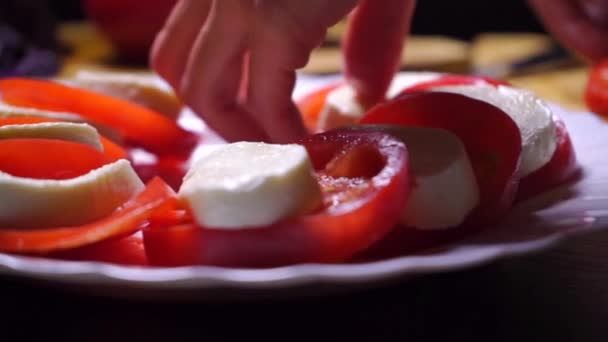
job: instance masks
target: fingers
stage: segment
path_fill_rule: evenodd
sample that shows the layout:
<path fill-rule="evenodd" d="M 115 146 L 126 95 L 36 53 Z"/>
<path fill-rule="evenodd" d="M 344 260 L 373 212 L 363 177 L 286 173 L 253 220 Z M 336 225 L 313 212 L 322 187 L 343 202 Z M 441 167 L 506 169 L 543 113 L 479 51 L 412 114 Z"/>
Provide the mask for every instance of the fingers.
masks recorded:
<path fill-rule="evenodd" d="M 369 106 L 383 99 L 393 77 L 400 65 L 402 50 L 406 37 L 409 32 L 411 19 L 415 8 L 415 0 L 386 0 L 381 2 L 372 0 L 362 0 L 350 19 L 349 26 L 344 41 L 343 50 L 346 79 L 356 90 L 363 103 Z"/>
<path fill-rule="evenodd" d="M 295 41 L 289 39 L 279 31 L 272 30 L 261 23 L 257 28 L 251 50 L 249 69 L 249 82 L 247 94 L 247 107 L 254 115 L 272 141 L 280 143 L 289 143 L 307 133 L 299 112 L 292 100 L 291 96 L 295 83 L 295 70 L 307 62 L 309 52 Z"/>
<path fill-rule="evenodd" d="M 247 7 L 251 2 L 239 0 L 222 0 L 213 2 L 208 19 L 195 41 L 178 89 L 179 94 L 192 109 L 203 118 L 208 125 L 225 139 L 229 141 L 245 140 L 250 141 L 266 141 L 268 137 L 249 113 L 237 101 L 242 73 L 243 58 L 247 47 L 249 15 L 251 9 Z"/>
<path fill-rule="evenodd" d="M 528 0 L 531 6 L 539 16 L 541 20 L 549 31 L 554 34 L 556 38 L 569 48 L 574 50 L 593 61 L 597 61 L 603 57 L 608 56 L 608 23 L 599 24 L 594 21 L 601 20 L 608 12 L 608 4 L 603 0 L 604 7 L 599 8 L 600 1 L 581 1 L 581 5 L 574 1 L 570 0 Z"/>
<path fill-rule="evenodd" d="M 608 27 L 608 2 L 605 0 L 579 0 L 582 10 L 593 23 L 600 26 Z"/>
<path fill-rule="evenodd" d="M 177 89 L 187 61 L 195 40 L 201 28 L 205 22 L 213 0 L 180 0 L 173 9 L 163 28 L 156 37 L 151 52 L 151 62 L 153 69 L 167 81 L 173 88 Z"/>

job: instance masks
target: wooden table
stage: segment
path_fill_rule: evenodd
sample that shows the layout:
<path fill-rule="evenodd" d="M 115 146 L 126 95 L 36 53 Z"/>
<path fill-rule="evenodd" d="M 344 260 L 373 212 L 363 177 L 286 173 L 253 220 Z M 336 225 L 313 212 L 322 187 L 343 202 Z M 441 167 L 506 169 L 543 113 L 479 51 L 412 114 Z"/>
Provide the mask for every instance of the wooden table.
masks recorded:
<path fill-rule="evenodd" d="M 310 340 L 433 341 L 603 341 L 608 335 L 608 245 L 608 231 L 595 233 L 570 240 L 558 247 L 539 254 L 494 263 L 486 266 L 453 273 L 439 274 L 341 295 L 303 299 L 237 303 L 150 303 L 90 297 L 21 282 L 17 279 L 2 279 L 0 297 L 3 313 L 9 317 L 2 324 L 1 341 L 10 336 L 21 337 L 40 334 L 71 340 L 104 341 L 112 340 L 155 341 L 249 339 L 255 338 L 289 340 L 293 338 Z M 573 109 L 583 109 L 582 95 L 587 71 L 583 66 L 512 78 L 515 84 L 537 91 L 542 96 Z M 484 61 L 484 51 L 495 51 L 491 44 L 523 46 L 528 36 L 486 36 L 466 47 L 468 58 Z M 84 62 L 76 58 L 70 68 Z M 95 45 L 96 49 L 104 50 L 103 46 Z"/>

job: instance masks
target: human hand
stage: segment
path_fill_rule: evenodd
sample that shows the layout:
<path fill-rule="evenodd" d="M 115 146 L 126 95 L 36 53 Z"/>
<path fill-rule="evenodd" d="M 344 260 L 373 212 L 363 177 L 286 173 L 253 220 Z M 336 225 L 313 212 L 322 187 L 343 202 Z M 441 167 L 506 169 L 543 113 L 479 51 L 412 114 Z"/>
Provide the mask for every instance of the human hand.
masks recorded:
<path fill-rule="evenodd" d="M 608 0 L 529 0 L 530 5 L 536 12 L 548 30 L 560 41 L 567 47 L 579 53 L 594 62 L 599 60 L 603 57 L 608 57 Z"/>
<path fill-rule="evenodd" d="M 162 31 L 158 35 L 152 50 L 152 66 L 174 88 L 185 103 L 203 118 L 208 125 L 228 141 L 246 140 L 257 141 L 289 142 L 304 134 L 305 129 L 298 111 L 292 100 L 292 93 L 295 82 L 295 71 L 307 64 L 311 50 L 322 43 L 327 29 L 341 19 L 357 5 L 357 0 L 181 0 L 174 9 Z M 363 100 L 368 103 L 379 100 L 397 69 L 404 37 L 409 29 L 410 18 L 414 7 L 414 0 L 361 0 L 358 8 L 353 15 L 344 46 L 345 74 Z"/>

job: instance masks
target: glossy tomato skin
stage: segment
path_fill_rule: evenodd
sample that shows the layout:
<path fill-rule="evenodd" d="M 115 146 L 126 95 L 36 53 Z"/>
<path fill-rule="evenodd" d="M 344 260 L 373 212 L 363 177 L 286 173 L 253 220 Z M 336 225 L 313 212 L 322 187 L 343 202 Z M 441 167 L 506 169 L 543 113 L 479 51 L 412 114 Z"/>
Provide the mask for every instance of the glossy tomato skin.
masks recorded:
<path fill-rule="evenodd" d="M 265 267 L 307 262 L 340 262 L 348 259 L 357 252 L 368 247 L 386 235 L 396 225 L 409 194 L 409 183 L 407 153 L 404 144 L 387 134 L 338 131 L 310 136 L 301 142 L 307 149 L 317 173 L 324 197 L 324 207 L 316 212 L 286 219 L 271 226 L 231 231 L 196 226 L 188 217 L 176 220 L 175 225 L 167 224 L 170 220 L 159 215 L 157 224 L 153 218 L 152 225 L 144 230 L 144 238 L 147 256 L 152 265 L 173 266 L 202 264 L 235 267 Z M 356 156 L 350 157 L 351 152 Z"/>
<path fill-rule="evenodd" d="M 506 86 L 511 86 L 507 81 L 495 79 L 487 77 L 475 76 L 470 75 L 450 74 L 441 77 L 437 79 L 419 83 L 403 90 L 398 96 L 402 94 L 418 91 L 423 91 L 438 87 L 447 86 L 474 85 L 491 85 L 497 87 L 501 85 Z"/>
<path fill-rule="evenodd" d="M 480 204 L 465 223 L 479 225 L 496 221 L 505 214 L 512 204 L 515 198 L 519 181 L 517 174 L 521 153 L 521 137 L 519 129 L 513 120 L 501 110 L 489 104 L 459 94 L 436 92 L 415 92 L 402 95 L 372 108 L 361 120 L 361 124 L 388 124 L 446 129 L 462 140 L 472 165 L 480 191 Z"/>
<path fill-rule="evenodd" d="M 557 147 L 551 160 L 543 167 L 527 176 L 522 178 L 517 196 L 518 201 L 524 200 L 549 190 L 554 187 L 575 179 L 580 175 L 580 168 L 578 164 L 576 154 L 570 136 L 564 123 L 561 119 L 556 119 L 556 135 Z"/>
<path fill-rule="evenodd" d="M 592 69 L 589 78 L 585 93 L 585 101 L 590 110 L 602 116 L 608 117 L 608 58 L 595 65 Z"/>

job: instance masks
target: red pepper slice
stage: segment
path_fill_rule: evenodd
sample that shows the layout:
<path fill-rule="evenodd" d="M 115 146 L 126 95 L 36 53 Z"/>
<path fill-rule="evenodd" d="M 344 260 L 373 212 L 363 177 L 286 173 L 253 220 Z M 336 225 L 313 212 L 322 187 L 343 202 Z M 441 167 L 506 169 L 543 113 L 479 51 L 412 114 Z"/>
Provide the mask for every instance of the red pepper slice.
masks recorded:
<path fill-rule="evenodd" d="M 108 158 L 109 162 L 116 161 L 120 159 L 129 159 L 128 153 L 120 146 L 112 141 L 100 135 L 100 140 L 102 145 L 104 149 L 104 153 Z M 7 117 L 5 118 L 0 118 L 0 127 L 11 125 L 32 124 L 52 122 L 60 122 L 60 120 L 56 120 L 52 119 L 35 117 Z"/>
<path fill-rule="evenodd" d="M 111 263 L 120 265 L 137 266 L 146 266 L 148 263 L 142 238 L 135 236 L 129 236 L 121 238 L 113 238 L 99 242 L 94 244 L 63 251 L 49 255 L 51 257 L 65 260 L 82 261 L 93 261 Z"/>
<path fill-rule="evenodd" d="M 409 193 L 409 183 L 407 153 L 403 143 L 388 135 L 379 133 L 334 131 L 308 137 L 301 143 L 306 147 L 317 172 L 325 203 L 323 209 L 316 212 L 287 219 L 267 227 L 229 231 L 200 227 L 190 221 L 188 215 L 182 216 L 173 214 L 159 215 L 152 220 L 152 225 L 143 231 L 146 251 L 151 265 L 173 266 L 198 264 L 237 267 L 262 267 L 307 262 L 340 262 L 346 260 L 359 251 L 368 247 L 390 232 L 400 217 Z M 178 220 L 178 224 L 167 226 L 171 219 Z"/>
<path fill-rule="evenodd" d="M 591 71 L 585 93 L 585 101 L 590 110 L 602 116 L 608 116 L 608 57 L 594 66 Z"/>
<path fill-rule="evenodd" d="M 66 250 L 93 244 L 110 238 L 130 235 L 141 228 L 153 212 L 164 205 L 168 205 L 175 201 L 174 192 L 160 179 L 156 178 L 147 184 L 146 189 L 118 209 L 111 215 L 103 219 L 80 226 L 32 230 L 14 229 L 7 227 L 0 228 L 0 251 L 15 253 L 46 253 Z"/>
<path fill-rule="evenodd" d="M 521 152 L 521 137 L 519 129 L 515 123 L 507 114 L 490 104 L 457 94 L 437 92 L 416 92 L 402 95 L 397 98 L 375 106 L 360 120 L 361 124 L 391 124 L 409 126 L 440 128 L 450 131 L 461 139 L 468 153 L 480 190 L 480 204 L 472 220 L 477 223 L 483 223 L 494 221 L 505 213 L 513 202 L 519 181 L 517 174 Z"/>
<path fill-rule="evenodd" d="M 80 176 L 109 163 L 108 157 L 100 151 L 88 145 L 66 141 L 47 139 L 8 139 L 0 141 L 0 170 L 14 176 L 41 179 L 67 179 Z"/>
<path fill-rule="evenodd" d="M 110 126 L 120 132 L 128 142 L 138 145 L 157 153 L 190 151 L 195 145 L 198 139 L 195 135 L 179 127 L 177 123 L 160 114 L 138 105 L 123 100 L 86 90 L 67 86 L 54 81 L 14 78 L 0 80 L 0 99 L 9 104 L 46 110 L 75 113 L 93 121 Z"/>

